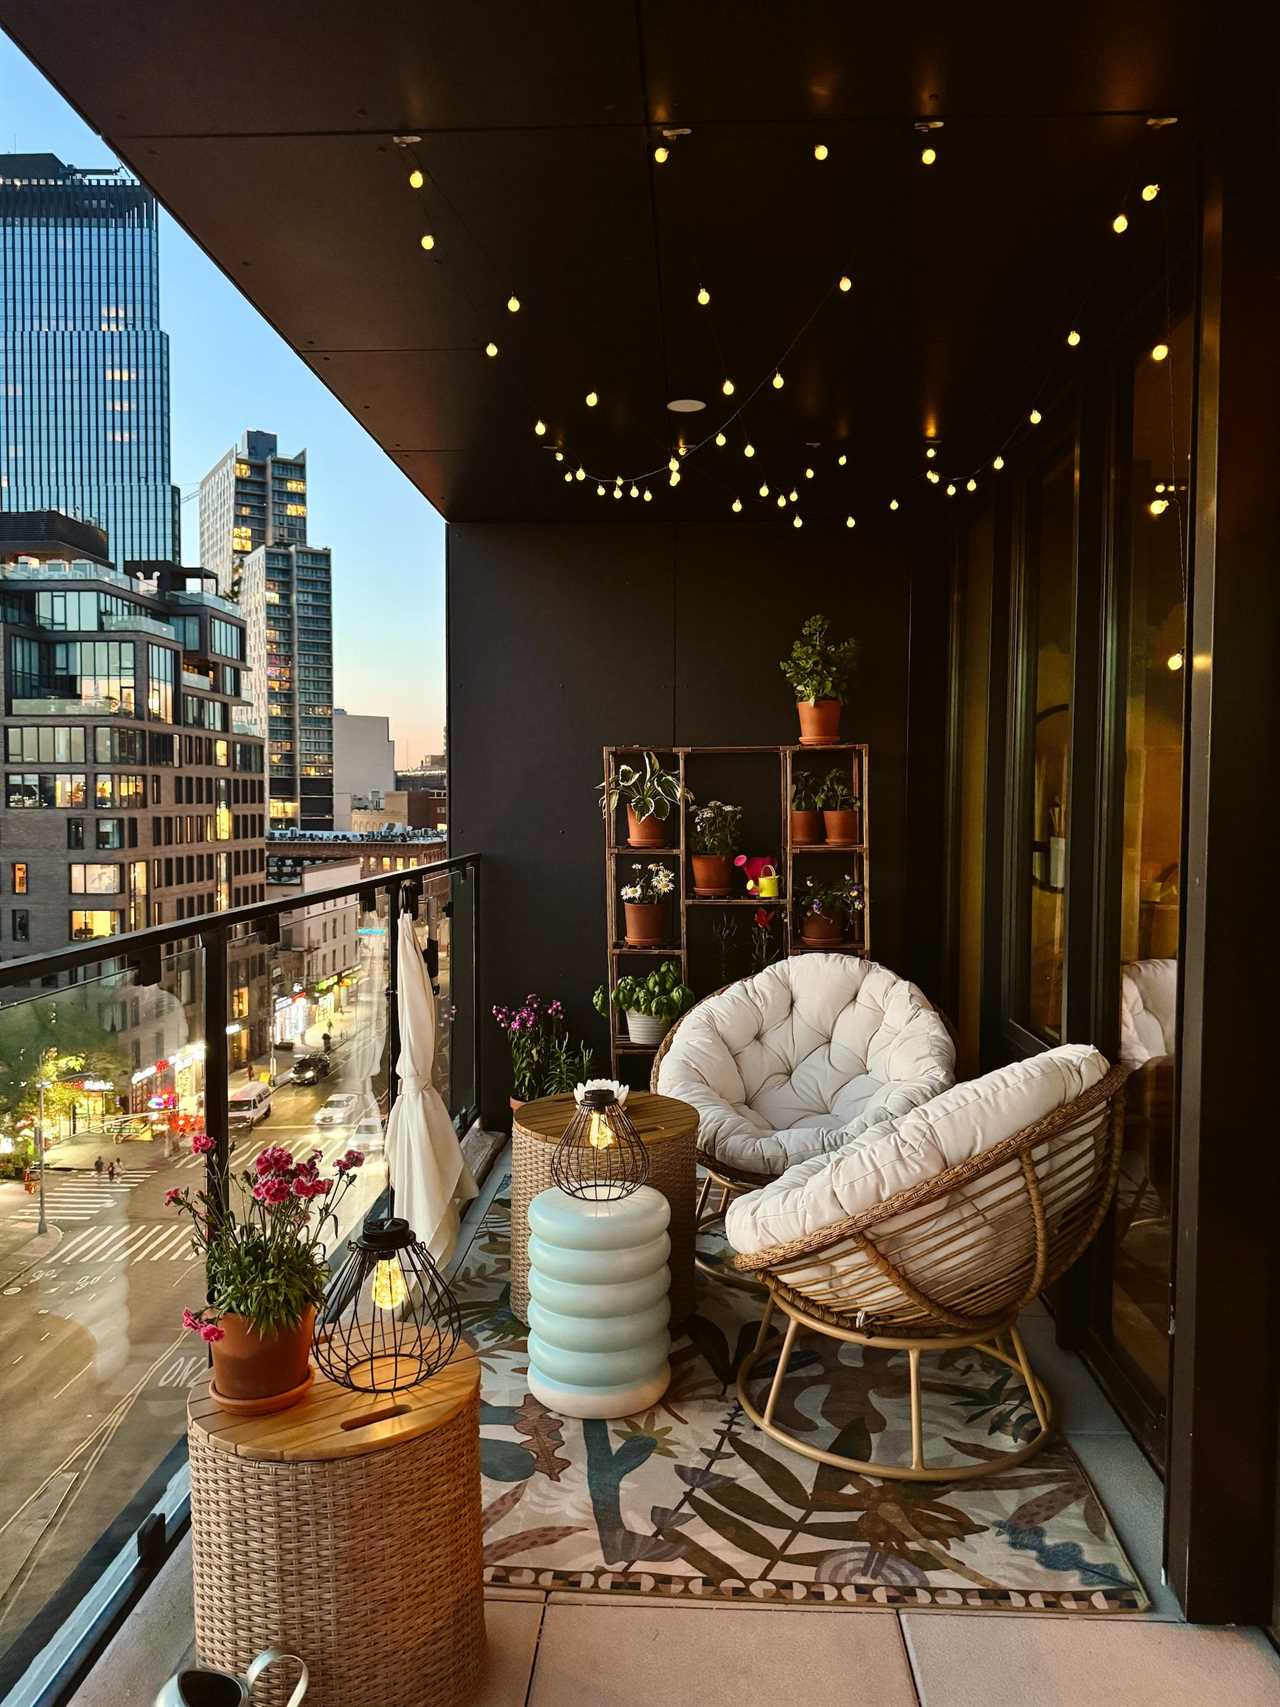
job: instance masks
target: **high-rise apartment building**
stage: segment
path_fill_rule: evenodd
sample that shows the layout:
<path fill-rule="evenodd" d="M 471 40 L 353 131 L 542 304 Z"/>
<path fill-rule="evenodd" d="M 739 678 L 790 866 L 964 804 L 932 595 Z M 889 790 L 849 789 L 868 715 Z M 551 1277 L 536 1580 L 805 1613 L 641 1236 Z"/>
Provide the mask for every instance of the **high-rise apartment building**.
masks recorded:
<path fill-rule="evenodd" d="M 159 322 L 157 206 L 152 195 L 121 169 L 89 170 L 67 166 L 52 154 L 0 155 L 0 511 L 56 510 L 104 529 L 114 563 L 131 561 L 180 559 L 179 494 L 170 479 L 168 339 Z"/>
<path fill-rule="evenodd" d="M 217 576 L 219 592 L 230 595 L 244 558 L 263 544 L 305 544 L 307 537 L 307 483 L 306 450 L 285 458 L 279 455 L 277 435 L 247 429 L 236 448 L 227 452 L 202 480 L 198 499 L 201 564 Z"/>
<path fill-rule="evenodd" d="M 269 820 L 278 828 L 332 829 L 334 805 L 332 571 L 330 550 L 307 545 L 307 474 L 305 449 L 290 457 L 279 456 L 276 435 L 250 429 L 202 480 L 200 490 L 200 537 L 203 566 L 216 574 L 220 591 L 234 598 L 246 624 L 250 701 L 236 713 L 236 727 L 268 736 Z"/>
<path fill-rule="evenodd" d="M 246 904 L 264 898 L 266 797 L 263 741 L 232 730 L 232 709 L 244 703 L 245 625 L 237 606 L 214 593 L 210 576 L 166 562 L 135 564 L 130 573 L 110 565 L 102 532 L 58 514 L 0 515 L 0 708 L 4 761 L 0 823 L 0 954 L 21 956 Z"/>

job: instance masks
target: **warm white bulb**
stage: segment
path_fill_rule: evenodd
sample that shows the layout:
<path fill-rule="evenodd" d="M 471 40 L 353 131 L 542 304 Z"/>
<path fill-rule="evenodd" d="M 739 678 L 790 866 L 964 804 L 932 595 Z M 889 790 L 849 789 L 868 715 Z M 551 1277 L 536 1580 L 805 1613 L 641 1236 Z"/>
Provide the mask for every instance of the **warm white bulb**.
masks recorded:
<path fill-rule="evenodd" d="M 1141 193 L 1143 201 L 1149 203 L 1155 200 L 1159 192 L 1160 186 L 1156 183 L 1148 183 L 1143 188 Z"/>
<path fill-rule="evenodd" d="M 1182 670 L 1184 663 L 1184 657 L 1182 651 L 1177 651 L 1169 656 L 1167 660 L 1167 666 L 1170 671 L 1176 672 Z"/>
<path fill-rule="evenodd" d="M 485 347 L 485 353 L 488 358 L 496 358 L 499 353 L 498 345 L 490 340 Z"/>
<path fill-rule="evenodd" d="M 931 147 L 927 147 L 922 150 L 920 158 L 923 165 L 928 166 L 933 165 L 936 161 L 937 157 L 936 150 Z"/>
<path fill-rule="evenodd" d="M 371 1302 L 382 1311 L 391 1311 L 405 1302 L 409 1295 L 407 1283 L 398 1259 L 383 1259 L 375 1265 L 371 1287 Z"/>
<path fill-rule="evenodd" d="M 776 500 L 777 507 L 782 508 L 786 508 L 787 499 L 785 494 L 779 493 Z"/>
<path fill-rule="evenodd" d="M 1154 490 L 1158 493 L 1163 493 L 1166 488 L 1165 483 L 1156 483 Z"/>
<path fill-rule="evenodd" d="M 587 393 L 584 400 L 587 408 L 593 408 L 597 405 L 599 400 L 597 392 L 593 390 Z"/>
<path fill-rule="evenodd" d="M 629 490 L 629 496 L 633 499 L 637 499 L 640 495 L 639 488 L 633 483 Z"/>
<path fill-rule="evenodd" d="M 660 165 L 667 162 L 669 158 L 669 150 L 664 144 L 660 144 L 653 149 L 653 158 L 655 162 Z"/>
<path fill-rule="evenodd" d="M 992 464 L 993 470 L 998 471 L 1002 470 L 1005 465 L 1003 455 L 997 455 L 994 459 Z"/>
<path fill-rule="evenodd" d="M 652 494 L 650 489 L 646 488 L 643 491 L 643 501 L 648 502 L 652 501 Z"/>
<path fill-rule="evenodd" d="M 572 483 L 574 478 L 572 471 L 566 471 L 564 475 L 564 479 L 566 483 Z"/>
<path fill-rule="evenodd" d="M 769 488 L 767 483 L 762 483 L 758 490 L 758 495 L 762 498 L 767 498 L 769 494 Z"/>
<path fill-rule="evenodd" d="M 735 497 L 732 503 L 731 508 L 734 513 L 739 513 L 742 511 L 743 507 L 741 500 Z"/>
<path fill-rule="evenodd" d="M 601 496 L 605 495 L 606 489 L 602 483 L 597 485 L 596 490 L 596 494 Z"/>
<path fill-rule="evenodd" d="M 935 484 L 939 483 L 940 477 L 934 470 L 930 469 L 926 471 L 926 478 L 930 483 Z"/>
<path fill-rule="evenodd" d="M 803 518 L 797 514 L 793 519 L 792 526 L 798 529 L 803 526 Z"/>
<path fill-rule="evenodd" d="M 966 482 L 966 490 L 971 493 L 977 490 L 977 483 L 975 479 L 971 478 Z"/>
<path fill-rule="evenodd" d="M 731 379 L 727 378 L 723 381 L 722 388 L 722 394 L 727 397 L 734 395 L 734 385 Z"/>
<path fill-rule="evenodd" d="M 711 300 L 710 292 L 703 286 L 698 288 L 696 300 L 700 306 L 708 306 Z"/>
<path fill-rule="evenodd" d="M 669 483 L 672 488 L 679 484 L 681 477 L 678 468 L 669 474 Z"/>
<path fill-rule="evenodd" d="M 775 372 L 772 377 L 771 385 L 775 390 L 779 390 L 783 388 L 784 382 L 783 376 L 779 372 Z"/>
<path fill-rule="evenodd" d="M 789 491 L 789 498 L 792 503 L 798 501 L 798 491 L 794 488 Z"/>
<path fill-rule="evenodd" d="M 421 248 L 425 251 L 430 251 L 434 249 L 436 241 L 434 235 L 430 233 L 424 233 L 420 239 Z"/>
<path fill-rule="evenodd" d="M 1151 351 L 1151 357 L 1153 361 L 1160 362 L 1164 361 L 1169 355 L 1169 349 L 1168 345 L 1162 342 L 1155 345 Z"/>
<path fill-rule="evenodd" d="M 846 454 L 842 453 L 837 457 L 838 466 L 843 467 L 847 465 L 847 458 Z"/>
<path fill-rule="evenodd" d="M 726 436 L 721 430 L 715 436 L 714 442 L 717 447 L 722 448 L 726 445 L 727 441 Z"/>
<path fill-rule="evenodd" d="M 536 435 L 540 436 L 544 435 L 547 429 L 544 421 L 539 418 L 534 425 L 534 431 Z"/>
<path fill-rule="evenodd" d="M 1112 220 L 1112 230 L 1117 234 L 1122 234 L 1128 229 L 1128 220 L 1126 214 L 1120 213 Z"/>
<path fill-rule="evenodd" d="M 956 495 L 957 487 L 952 483 L 948 483 L 945 489 L 946 495 L 950 497 Z"/>
<path fill-rule="evenodd" d="M 889 506 L 890 511 L 895 512 L 899 509 L 899 501 L 896 499 L 890 499 Z"/>
<path fill-rule="evenodd" d="M 668 468 L 670 472 L 677 472 L 679 468 L 679 463 L 677 458 L 674 455 L 669 459 Z"/>
<path fill-rule="evenodd" d="M 813 154 L 815 160 L 821 162 L 827 160 L 829 151 L 827 145 L 820 143 L 814 147 Z"/>
<path fill-rule="evenodd" d="M 752 443 L 748 442 L 744 445 L 743 452 L 744 456 L 748 458 L 754 457 L 755 453 L 755 448 Z"/>
<path fill-rule="evenodd" d="M 931 445 L 926 448 L 925 452 L 926 458 L 931 460 L 935 458 L 937 454 L 936 447 Z"/>
<path fill-rule="evenodd" d="M 555 459 L 557 463 L 561 463 L 565 460 L 563 452 L 557 450 L 555 453 Z"/>
<path fill-rule="evenodd" d="M 621 500 L 623 494 L 621 486 L 615 486 L 612 491 L 612 495 L 615 500 Z"/>
<path fill-rule="evenodd" d="M 856 525 L 856 519 L 851 515 L 846 516 L 846 528 L 854 528 Z"/>
<path fill-rule="evenodd" d="M 1081 335 L 1078 330 L 1073 329 L 1068 332 L 1066 340 L 1068 346 L 1073 348 L 1079 346 L 1081 342 Z"/>
<path fill-rule="evenodd" d="M 580 465 L 574 472 L 574 476 L 576 480 L 581 481 L 586 478 L 585 469 Z"/>
<path fill-rule="evenodd" d="M 850 276 L 846 275 L 842 275 L 839 280 L 839 288 L 841 292 L 847 292 L 851 290 L 852 286 L 852 280 Z"/>
<path fill-rule="evenodd" d="M 1041 424 L 1042 416 L 1041 412 L 1036 408 L 1032 408 L 1028 417 L 1030 424 L 1035 425 Z"/>
<path fill-rule="evenodd" d="M 513 314 L 519 312 L 521 306 L 518 298 L 513 293 L 508 299 L 506 306 L 509 312 Z"/>
<path fill-rule="evenodd" d="M 804 471 L 804 477 L 807 479 L 813 479 L 815 475 L 815 472 L 812 467 L 806 467 Z"/>
<path fill-rule="evenodd" d="M 1154 498 L 1148 506 L 1150 515 L 1157 517 L 1165 513 L 1169 506 L 1169 500 L 1165 498 Z"/>
<path fill-rule="evenodd" d="M 410 172 L 408 180 L 411 189 L 415 190 L 419 190 L 423 187 L 425 180 L 423 172 L 419 169 L 415 168 Z"/>

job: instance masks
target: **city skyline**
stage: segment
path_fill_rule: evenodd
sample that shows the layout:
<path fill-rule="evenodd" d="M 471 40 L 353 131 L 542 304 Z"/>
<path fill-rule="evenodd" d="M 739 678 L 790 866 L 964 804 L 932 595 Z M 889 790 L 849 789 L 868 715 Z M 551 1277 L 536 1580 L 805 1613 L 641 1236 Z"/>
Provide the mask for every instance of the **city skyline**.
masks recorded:
<path fill-rule="evenodd" d="M 170 340 L 172 478 L 181 491 L 183 562 L 199 563 L 197 486 L 247 424 L 277 431 L 283 444 L 308 447 L 316 494 L 309 518 L 309 538 L 332 549 L 338 569 L 334 586 L 335 700 L 352 711 L 389 716 L 402 767 L 443 746 L 444 522 L 373 440 L 162 208 L 160 216 L 160 321 Z M 53 154 L 81 168 L 111 167 L 118 159 L 8 39 L 0 36 L 0 83 L 7 95 L 0 150 Z"/>

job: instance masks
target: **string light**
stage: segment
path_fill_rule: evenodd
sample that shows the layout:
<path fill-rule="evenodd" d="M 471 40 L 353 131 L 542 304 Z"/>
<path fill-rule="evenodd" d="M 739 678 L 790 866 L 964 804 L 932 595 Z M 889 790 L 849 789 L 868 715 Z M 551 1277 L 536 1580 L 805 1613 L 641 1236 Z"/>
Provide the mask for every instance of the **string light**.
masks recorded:
<path fill-rule="evenodd" d="M 975 492 L 977 489 L 977 483 L 975 479 L 971 477 L 966 483 L 966 490 L 971 493 Z"/>
<path fill-rule="evenodd" d="M 732 503 L 731 508 L 734 513 L 741 513 L 743 506 L 740 498 L 735 497 Z"/>
<path fill-rule="evenodd" d="M 622 489 L 620 485 L 613 487 L 612 495 L 615 500 L 620 500 L 623 495 Z"/>
<path fill-rule="evenodd" d="M 940 476 L 932 469 L 928 469 L 925 474 L 926 479 L 932 484 L 938 484 L 940 480 Z"/>
<path fill-rule="evenodd" d="M 661 165 L 666 163 L 669 158 L 669 150 L 664 144 L 658 144 L 653 151 L 653 158 L 656 164 Z"/>
<path fill-rule="evenodd" d="M 535 421 L 534 428 L 535 435 L 542 436 L 546 433 L 546 423 L 540 418 Z"/>
<path fill-rule="evenodd" d="M 1042 421 L 1042 413 L 1036 408 L 1032 408 L 1028 417 L 1030 424 L 1037 425 Z"/>
<path fill-rule="evenodd" d="M 955 497 L 957 489 L 954 483 L 948 483 L 945 489 L 946 495 L 949 497 Z"/>
<path fill-rule="evenodd" d="M 811 467 L 806 467 L 804 471 L 804 477 L 807 479 L 813 479 L 815 476 L 815 470 Z"/>
<path fill-rule="evenodd" d="M 420 245 L 424 251 L 432 251 L 435 246 L 436 240 L 433 234 L 429 233 L 424 233 L 420 239 Z"/>
<path fill-rule="evenodd" d="M 1142 188 L 1141 195 L 1143 201 L 1149 203 L 1154 201 L 1159 193 L 1160 187 L 1158 183 L 1148 183 Z"/>
<path fill-rule="evenodd" d="M 648 502 L 652 501 L 652 493 L 650 489 L 646 487 L 643 491 L 643 501 Z"/>
<path fill-rule="evenodd" d="M 734 394 L 734 385 L 731 379 L 727 378 L 723 382 L 721 390 L 724 396 L 729 397 Z"/>
<path fill-rule="evenodd" d="M 598 483 L 596 487 L 596 495 L 600 496 L 604 496 L 606 492 L 606 488 L 602 483 Z"/>
<path fill-rule="evenodd" d="M 778 508 L 785 509 L 787 501 L 785 494 L 779 493 L 777 497 L 776 502 Z"/>
<path fill-rule="evenodd" d="M 1162 342 L 1156 344 L 1151 351 L 1151 360 L 1158 362 L 1162 362 L 1168 357 L 1169 351 L 1169 346 Z"/>
<path fill-rule="evenodd" d="M 798 491 L 794 488 L 792 488 L 789 493 L 789 500 L 794 503 L 798 501 Z"/>
<path fill-rule="evenodd" d="M 935 458 L 937 454 L 936 447 L 931 445 L 926 448 L 925 453 L 926 458 L 931 460 Z"/>
<path fill-rule="evenodd" d="M 889 501 L 889 508 L 891 512 L 896 512 L 899 508 L 899 502 L 896 498 Z"/>
<path fill-rule="evenodd" d="M 813 156 L 816 161 L 821 162 L 825 161 L 828 157 L 829 151 L 827 145 L 823 143 L 818 143 L 813 150 Z"/>
<path fill-rule="evenodd" d="M 923 165 L 927 167 L 932 166 L 937 161 L 937 154 L 935 149 L 931 146 L 926 146 L 921 152 L 920 158 Z"/>
<path fill-rule="evenodd" d="M 574 471 L 575 479 L 582 482 L 586 477 L 585 469 L 581 465 Z"/>
<path fill-rule="evenodd" d="M 793 519 L 792 525 L 797 529 L 803 527 L 803 518 L 797 514 Z"/>
<path fill-rule="evenodd" d="M 422 189 L 425 182 L 425 178 L 423 173 L 420 169 L 416 168 L 410 172 L 408 179 L 410 188 L 416 191 Z"/>
<path fill-rule="evenodd" d="M 678 472 L 679 466 L 678 460 L 674 455 L 669 459 L 668 466 L 669 471 L 673 473 Z"/>
<path fill-rule="evenodd" d="M 586 395 L 584 400 L 587 407 L 592 408 L 596 407 L 599 401 L 597 391 L 591 390 Z"/>
<path fill-rule="evenodd" d="M 1149 512 L 1152 516 L 1157 517 L 1163 514 L 1169 507 L 1169 500 L 1165 498 L 1161 497 L 1152 500 L 1148 506 Z"/>
<path fill-rule="evenodd" d="M 678 468 L 670 473 L 669 478 L 669 485 L 674 488 L 680 483 L 681 476 Z"/>
<path fill-rule="evenodd" d="M 1081 342 L 1081 335 L 1078 330 L 1073 329 L 1068 332 L 1066 339 L 1068 346 L 1074 348 L 1079 346 Z"/>
<path fill-rule="evenodd" d="M 727 442 L 726 436 L 723 431 L 716 432 L 714 443 L 719 448 L 723 448 Z"/>
<path fill-rule="evenodd" d="M 1183 668 L 1184 662 L 1184 656 L 1181 650 L 1179 650 L 1170 655 L 1167 660 L 1167 667 L 1170 671 L 1175 672 L 1179 671 Z"/>
<path fill-rule="evenodd" d="M 762 483 L 758 490 L 758 495 L 762 498 L 767 498 L 769 495 L 769 488 L 767 483 Z"/>
<path fill-rule="evenodd" d="M 846 528 L 850 529 L 856 527 L 856 519 L 851 515 L 846 516 Z"/>
<path fill-rule="evenodd" d="M 633 499 L 637 499 L 640 495 L 639 488 L 633 483 L 629 490 L 629 496 Z"/>
<path fill-rule="evenodd" d="M 746 458 L 752 458 L 755 454 L 755 448 L 752 443 L 748 442 L 743 446 L 743 453 Z"/>
<path fill-rule="evenodd" d="M 993 470 L 998 472 L 1004 468 L 1005 462 L 1002 455 L 998 455 L 993 459 L 992 466 Z"/>
<path fill-rule="evenodd" d="M 566 471 L 564 478 L 565 482 L 570 484 L 573 482 L 574 476 L 572 472 Z"/>
<path fill-rule="evenodd" d="M 499 353 L 498 345 L 491 341 L 486 344 L 484 353 L 490 358 L 496 358 Z"/>
<path fill-rule="evenodd" d="M 841 453 L 837 459 L 838 466 L 843 467 L 847 465 L 847 454 Z"/>
<path fill-rule="evenodd" d="M 513 314 L 520 312 L 520 302 L 514 293 L 508 298 L 506 306 L 509 312 Z"/>
<path fill-rule="evenodd" d="M 842 275 L 838 282 L 839 291 L 847 293 L 852 289 L 852 278 L 848 275 Z"/>
<path fill-rule="evenodd" d="M 709 305 L 711 300 L 710 292 L 704 286 L 700 286 L 697 292 L 696 300 L 699 305 L 704 307 Z"/>
<path fill-rule="evenodd" d="M 771 382 L 773 389 L 778 390 L 782 389 L 785 383 L 783 377 L 780 372 L 774 372 Z"/>
<path fill-rule="evenodd" d="M 1112 230 L 1117 234 L 1123 234 L 1128 228 L 1128 221 L 1127 217 L 1124 213 L 1120 213 L 1112 220 Z"/>

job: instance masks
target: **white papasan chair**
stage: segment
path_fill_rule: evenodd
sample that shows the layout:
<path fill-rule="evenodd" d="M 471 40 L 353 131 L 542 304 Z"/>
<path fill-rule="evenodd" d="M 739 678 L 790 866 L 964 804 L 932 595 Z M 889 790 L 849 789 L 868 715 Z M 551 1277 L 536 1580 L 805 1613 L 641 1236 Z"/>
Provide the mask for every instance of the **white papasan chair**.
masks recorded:
<path fill-rule="evenodd" d="M 698 1150 L 706 1174 L 698 1214 L 701 1221 L 713 1183 L 724 1188 L 718 1214 L 735 1192 L 755 1189 L 799 1162 L 834 1152 L 880 1120 L 904 1114 L 954 1083 L 954 1047 L 944 1021 L 916 986 L 875 962 L 839 954 L 806 953 L 787 958 L 702 1000 L 670 1030 L 653 1064 L 652 1089 L 691 1104 L 699 1115 Z"/>

